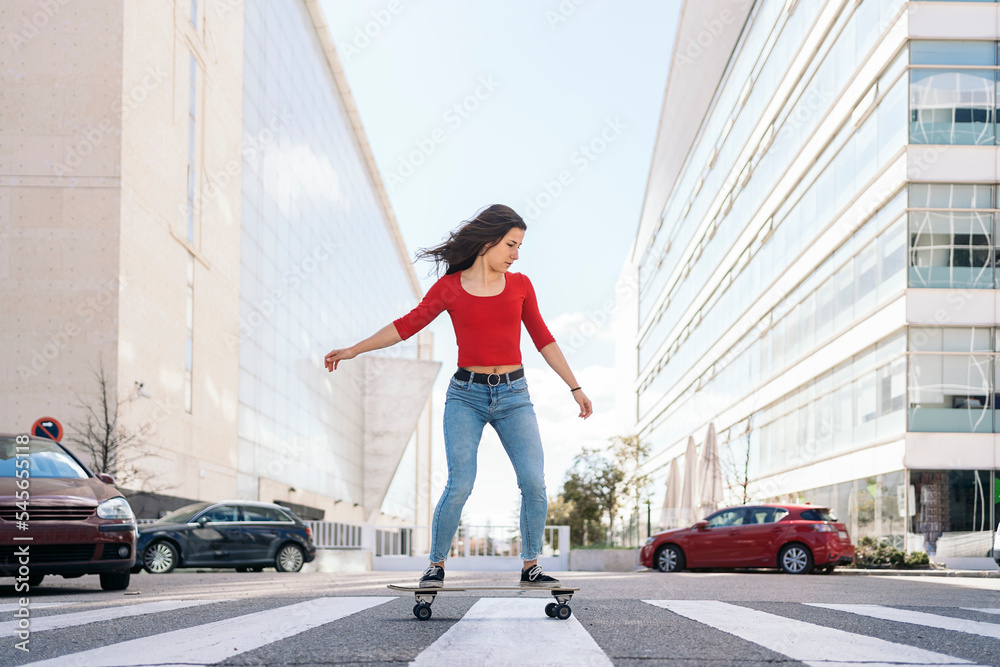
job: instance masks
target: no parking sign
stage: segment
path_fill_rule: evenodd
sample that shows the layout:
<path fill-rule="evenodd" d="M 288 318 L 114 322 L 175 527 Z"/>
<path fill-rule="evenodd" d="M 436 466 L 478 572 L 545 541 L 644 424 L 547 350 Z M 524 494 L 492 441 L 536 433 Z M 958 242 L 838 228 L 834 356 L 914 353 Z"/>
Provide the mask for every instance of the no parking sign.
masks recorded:
<path fill-rule="evenodd" d="M 47 438 L 59 442 L 63 435 L 63 428 L 60 422 L 53 418 L 44 417 L 35 421 L 31 428 L 31 434 L 36 437 Z"/>

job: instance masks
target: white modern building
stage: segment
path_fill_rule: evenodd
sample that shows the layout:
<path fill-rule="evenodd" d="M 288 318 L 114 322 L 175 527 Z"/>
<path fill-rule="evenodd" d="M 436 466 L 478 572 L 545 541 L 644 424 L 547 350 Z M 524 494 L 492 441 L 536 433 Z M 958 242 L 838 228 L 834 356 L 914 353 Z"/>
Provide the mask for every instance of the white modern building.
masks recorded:
<path fill-rule="evenodd" d="M 342 364 L 334 374 L 324 369 L 324 354 L 363 339 L 415 306 L 422 294 L 359 119 L 318 0 L 139 2 L 77 0 L 46 3 L 15 0 L 0 9 L 0 170 L 0 341 L 4 378 L 0 392 L 0 431 L 21 432 L 43 415 L 61 419 L 70 442 L 85 413 L 78 402 L 100 405 L 92 370 L 102 361 L 123 430 L 146 429 L 131 491 L 138 514 L 145 518 L 189 501 L 239 498 L 286 503 L 305 517 L 352 523 L 428 524 L 430 520 L 430 391 L 440 364 L 431 360 L 432 340 L 429 335 Z"/>
<path fill-rule="evenodd" d="M 831 505 L 856 539 L 870 535 L 907 550 L 926 550 L 939 558 L 988 556 L 1000 511 L 1000 414 L 994 413 L 1000 373 L 1000 290 L 995 237 L 1000 177 L 996 108 L 1000 5 L 993 2 L 905 2 L 901 0 L 700 0 L 683 5 L 641 221 L 625 271 L 638 281 L 633 373 L 637 429 L 653 447 L 654 504 L 665 499 L 665 481 L 672 460 L 682 465 L 689 436 L 702 448 L 711 425 L 718 435 L 727 503 L 776 500 Z"/>

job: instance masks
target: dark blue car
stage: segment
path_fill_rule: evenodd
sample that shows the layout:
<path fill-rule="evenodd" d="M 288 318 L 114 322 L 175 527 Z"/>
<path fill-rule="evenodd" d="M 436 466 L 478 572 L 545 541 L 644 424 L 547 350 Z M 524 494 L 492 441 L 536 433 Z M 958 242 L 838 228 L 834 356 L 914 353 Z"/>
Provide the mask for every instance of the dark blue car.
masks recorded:
<path fill-rule="evenodd" d="M 316 557 L 310 528 L 286 508 L 270 503 L 244 501 L 197 502 L 174 511 L 152 523 L 138 526 L 139 536 L 136 551 L 138 557 L 134 572 L 142 569 L 155 574 L 167 573 L 178 567 L 209 567 L 259 571 L 266 567 L 273 567 L 280 572 L 296 572 Z"/>

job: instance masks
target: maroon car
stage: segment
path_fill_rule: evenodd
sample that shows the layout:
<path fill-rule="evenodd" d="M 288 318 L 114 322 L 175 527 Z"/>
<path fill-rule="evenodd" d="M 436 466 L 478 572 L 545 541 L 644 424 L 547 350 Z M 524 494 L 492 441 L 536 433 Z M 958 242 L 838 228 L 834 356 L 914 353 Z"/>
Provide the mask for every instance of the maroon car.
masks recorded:
<path fill-rule="evenodd" d="M 15 592 L 23 592 L 40 583 L 44 575 L 57 574 L 67 578 L 98 573 L 103 590 L 123 590 L 129 586 L 130 571 L 134 564 L 137 534 L 135 517 L 126 499 L 113 485 L 110 475 L 94 473 L 68 450 L 55 441 L 42 438 L 0 434 L 0 577 L 14 577 Z"/>
<path fill-rule="evenodd" d="M 790 574 L 805 574 L 815 570 L 829 574 L 837 565 L 853 563 L 855 552 L 844 524 L 838 523 L 830 508 L 807 505 L 763 504 L 722 509 L 690 527 L 665 531 L 649 538 L 640 553 L 640 564 L 666 572 L 676 572 L 688 568 L 777 568 Z"/>

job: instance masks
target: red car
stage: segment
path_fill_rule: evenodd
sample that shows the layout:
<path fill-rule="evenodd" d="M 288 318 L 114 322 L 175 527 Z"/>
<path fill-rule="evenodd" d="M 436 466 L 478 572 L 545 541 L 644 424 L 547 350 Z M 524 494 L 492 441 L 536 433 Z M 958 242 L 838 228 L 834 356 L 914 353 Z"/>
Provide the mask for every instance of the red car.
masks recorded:
<path fill-rule="evenodd" d="M 666 531 L 650 537 L 640 553 L 640 562 L 643 566 L 657 569 L 663 572 L 676 572 L 688 568 L 777 568 L 790 574 L 807 574 L 815 569 L 825 574 L 832 572 L 836 566 L 853 562 L 855 551 L 844 524 L 838 523 L 830 508 L 807 505 L 787 505 L 765 504 L 760 505 L 732 507 L 720 510 L 690 527 Z"/>
<path fill-rule="evenodd" d="M 23 593 L 40 583 L 45 575 L 60 575 L 66 579 L 97 573 L 103 590 L 125 590 L 129 585 L 131 570 L 135 562 L 137 534 L 136 521 L 130 506 L 109 475 L 94 473 L 67 449 L 55 441 L 23 435 L 0 434 L 0 577 L 15 577 L 14 591 Z"/>

